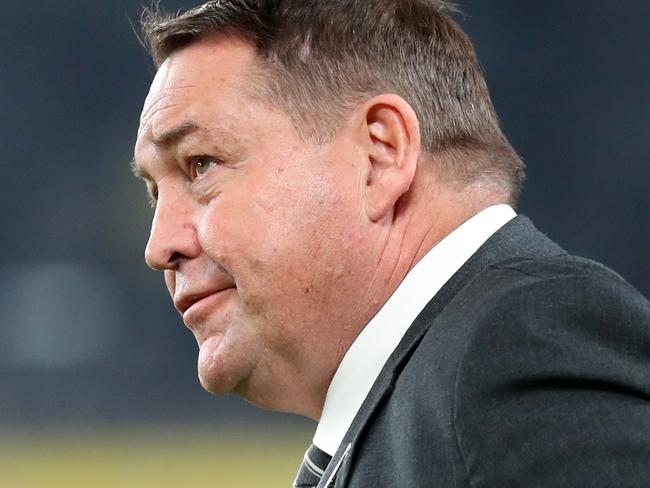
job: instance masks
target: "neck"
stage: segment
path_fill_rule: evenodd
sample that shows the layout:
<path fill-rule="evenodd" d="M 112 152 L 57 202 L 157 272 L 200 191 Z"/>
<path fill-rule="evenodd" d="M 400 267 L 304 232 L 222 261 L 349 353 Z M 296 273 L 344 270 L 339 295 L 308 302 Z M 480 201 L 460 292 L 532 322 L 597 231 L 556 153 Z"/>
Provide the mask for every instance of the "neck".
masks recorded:
<path fill-rule="evenodd" d="M 390 218 L 391 222 L 386 233 L 384 250 L 377 268 L 378 276 L 375 296 L 380 296 L 383 304 L 399 285 L 408 272 L 434 247 L 458 227 L 485 208 L 498 203 L 504 203 L 504 199 L 494 195 L 485 195 L 477 192 L 475 188 L 468 188 L 461 191 L 446 187 L 430 193 L 430 198 L 408 194 L 399 202 Z M 414 188 L 415 193 L 419 190 Z"/>
<path fill-rule="evenodd" d="M 364 288 L 356 296 L 351 308 L 355 311 L 342 320 L 350 320 L 345 334 L 339 338 L 337 353 L 332 357 L 331 370 L 312 402 L 308 416 L 316 420 L 320 419 L 323 405 L 332 376 L 352 343 L 360 332 L 391 296 L 411 269 L 435 246 L 453 231 L 483 209 L 505 200 L 497 198 L 483 198 L 479 192 L 470 188 L 461 190 L 440 186 L 434 189 L 418 182 L 400 199 L 391 212 L 380 221 L 373 224 L 371 243 L 367 249 L 365 272 L 360 272 L 358 284 Z"/>

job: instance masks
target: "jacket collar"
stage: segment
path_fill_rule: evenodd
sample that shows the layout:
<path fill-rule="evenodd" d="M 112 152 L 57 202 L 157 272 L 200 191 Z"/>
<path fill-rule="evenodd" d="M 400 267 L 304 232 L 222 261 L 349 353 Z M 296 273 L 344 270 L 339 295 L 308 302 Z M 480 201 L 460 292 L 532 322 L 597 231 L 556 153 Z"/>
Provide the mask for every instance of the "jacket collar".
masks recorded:
<path fill-rule="evenodd" d="M 396 379 L 435 319 L 453 298 L 474 279 L 492 265 L 511 260 L 543 257 L 563 253 L 562 249 L 537 230 L 529 219 L 523 216 L 517 216 L 492 235 L 479 249 L 449 280 L 426 306 L 411 325 L 386 363 L 349 428 L 323 476 L 317 488 L 327 488 L 334 485 L 334 481 L 344 482 L 348 475 L 355 449 L 354 441 L 369 423 L 383 399 L 390 395 Z"/>

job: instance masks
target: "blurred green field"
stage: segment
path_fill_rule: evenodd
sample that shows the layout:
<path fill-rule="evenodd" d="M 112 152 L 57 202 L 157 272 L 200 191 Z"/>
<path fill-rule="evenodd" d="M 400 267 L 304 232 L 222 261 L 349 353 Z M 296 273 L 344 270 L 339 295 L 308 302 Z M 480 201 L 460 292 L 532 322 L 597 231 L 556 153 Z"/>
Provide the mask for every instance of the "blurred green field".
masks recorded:
<path fill-rule="evenodd" d="M 312 433 L 299 430 L 283 430 L 261 426 L 258 431 L 240 428 L 227 430 L 193 428 L 189 429 L 140 428 L 109 430 L 75 433 L 69 430 L 34 433 L 0 432 L 0 487 L 5 488 L 132 488 L 190 488 L 194 487 L 237 488 L 260 487 L 271 488 L 290 487 Z"/>

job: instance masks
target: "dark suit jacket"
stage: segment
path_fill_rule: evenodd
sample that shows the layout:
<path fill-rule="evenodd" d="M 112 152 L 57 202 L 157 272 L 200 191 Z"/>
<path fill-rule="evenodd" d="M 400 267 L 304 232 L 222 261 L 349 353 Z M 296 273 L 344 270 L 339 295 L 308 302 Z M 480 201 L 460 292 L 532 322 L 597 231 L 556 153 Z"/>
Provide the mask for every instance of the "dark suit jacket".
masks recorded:
<path fill-rule="evenodd" d="M 571 256 L 535 229 L 526 217 L 517 217 L 492 236 L 440 291 L 415 320 L 382 371 L 324 475 L 320 488 L 334 471 L 336 487 L 362 488 L 475 487 L 572 487 L 605 488 L 650 487 L 650 305 L 644 297 L 615 273 L 592 261 Z"/>

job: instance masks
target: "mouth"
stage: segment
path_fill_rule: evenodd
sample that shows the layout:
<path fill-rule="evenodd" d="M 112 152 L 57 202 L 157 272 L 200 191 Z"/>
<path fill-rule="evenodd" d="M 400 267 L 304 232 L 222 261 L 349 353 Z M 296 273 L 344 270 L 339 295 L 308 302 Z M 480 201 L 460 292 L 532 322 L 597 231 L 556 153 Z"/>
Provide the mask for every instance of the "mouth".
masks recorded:
<path fill-rule="evenodd" d="M 198 294 L 190 294 L 184 295 L 175 300 L 175 307 L 183 317 L 183 321 L 188 327 L 199 320 L 213 310 L 220 307 L 230 294 L 236 290 L 235 286 L 206 292 Z"/>

